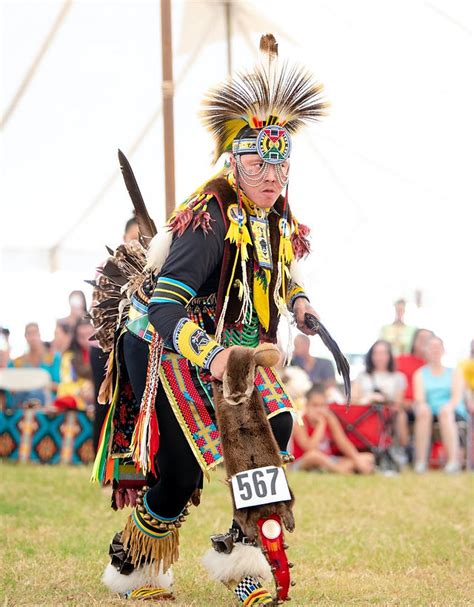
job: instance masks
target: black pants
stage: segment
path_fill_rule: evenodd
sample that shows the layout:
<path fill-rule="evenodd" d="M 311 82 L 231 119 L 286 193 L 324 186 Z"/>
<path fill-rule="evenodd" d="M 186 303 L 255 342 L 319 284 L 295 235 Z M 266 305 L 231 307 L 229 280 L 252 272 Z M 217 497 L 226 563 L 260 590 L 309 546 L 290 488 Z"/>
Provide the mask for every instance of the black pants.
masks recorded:
<path fill-rule="evenodd" d="M 93 346 L 90 349 L 90 361 L 93 377 L 95 401 L 95 410 L 93 430 L 93 443 L 94 453 L 98 452 L 97 451 L 101 430 L 109 409 L 109 405 L 102 405 L 98 403 L 98 398 L 99 390 L 105 375 L 105 367 L 108 357 L 107 353 L 105 353 L 99 348 Z"/>
<path fill-rule="evenodd" d="M 160 432 L 160 445 L 157 457 L 159 480 L 151 489 L 147 496 L 148 504 L 151 510 L 164 517 L 171 518 L 180 514 L 195 489 L 201 484 L 202 471 L 171 408 L 163 388 L 160 384 L 158 391 L 155 405 Z M 130 333 L 126 333 L 123 338 L 123 350 L 125 363 L 135 397 L 140 402 L 145 388 L 146 374 L 149 348 L 147 344 Z M 292 418 L 290 412 L 286 412 L 269 419 L 276 440 L 281 450 L 285 450 L 292 431 Z"/>

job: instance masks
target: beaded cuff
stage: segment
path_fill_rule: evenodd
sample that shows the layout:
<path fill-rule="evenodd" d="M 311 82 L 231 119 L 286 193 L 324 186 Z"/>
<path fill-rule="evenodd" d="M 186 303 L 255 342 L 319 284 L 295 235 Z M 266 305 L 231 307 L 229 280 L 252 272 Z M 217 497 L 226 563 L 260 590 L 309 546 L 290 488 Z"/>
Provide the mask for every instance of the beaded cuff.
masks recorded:
<path fill-rule="evenodd" d="M 224 349 L 196 324 L 185 317 L 178 322 L 173 333 L 173 344 L 176 351 L 194 364 L 209 370 L 212 361 L 217 354 Z"/>

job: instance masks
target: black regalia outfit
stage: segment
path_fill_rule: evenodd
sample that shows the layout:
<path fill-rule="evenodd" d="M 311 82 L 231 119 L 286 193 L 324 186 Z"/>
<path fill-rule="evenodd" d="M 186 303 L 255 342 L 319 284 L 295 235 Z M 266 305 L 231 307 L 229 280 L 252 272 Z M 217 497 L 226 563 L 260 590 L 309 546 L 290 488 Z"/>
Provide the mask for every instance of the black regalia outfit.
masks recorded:
<path fill-rule="evenodd" d="M 294 218 L 288 202 L 288 160 L 291 149 L 291 135 L 306 120 L 319 118 L 325 111 L 320 87 L 303 68 L 277 64 L 277 44 L 269 34 L 261 40 L 262 62 L 252 72 L 238 75 L 210 92 L 203 103 L 204 122 L 216 138 L 216 159 L 226 152 L 232 152 L 237 162 L 233 171 L 227 161 L 223 169 L 175 210 L 165 233 L 154 236 L 154 225 L 145 212 L 139 220 L 143 241 L 120 246 L 110 257 L 95 285 L 92 316 L 101 345 L 109 354 L 107 373 L 100 396 L 109 406 L 92 477 L 113 487 L 112 507 L 133 507 L 124 529 L 114 537 L 110 547 L 111 562 L 104 573 L 104 582 L 110 589 L 132 598 L 171 598 L 172 568 L 179 556 L 179 531 L 192 505 L 198 506 L 204 477 L 223 460 L 212 396 L 210 366 L 216 355 L 231 344 L 255 347 L 262 342 L 276 342 L 280 317 L 290 319 L 294 300 L 306 297 L 296 262 L 309 251 L 308 229 Z M 218 552 L 212 548 L 203 560 L 212 577 L 226 584 L 244 605 L 269 604 L 273 598 L 260 583 L 271 571 L 259 548 L 247 542 L 235 523 L 227 536 L 233 548 Z M 259 367 L 255 382 L 284 460 L 292 426 L 292 404 L 275 369 Z M 265 181 L 269 166 L 273 165 L 283 193 L 269 211 L 257 207 L 244 193 L 245 184 L 254 185 Z M 263 159 L 256 174 L 248 173 L 240 160 L 244 154 L 258 154 Z"/>

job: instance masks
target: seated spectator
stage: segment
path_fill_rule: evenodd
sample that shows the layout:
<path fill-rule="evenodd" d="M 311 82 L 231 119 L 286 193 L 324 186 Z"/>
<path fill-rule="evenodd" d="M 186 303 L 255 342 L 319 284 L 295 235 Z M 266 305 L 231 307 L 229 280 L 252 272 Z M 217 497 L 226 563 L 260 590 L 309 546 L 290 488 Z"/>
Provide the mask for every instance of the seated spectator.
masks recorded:
<path fill-rule="evenodd" d="M 84 410 L 94 402 L 94 389 L 92 379 L 92 372 L 90 362 L 90 344 L 89 339 L 93 334 L 94 330 L 90 322 L 86 320 L 80 320 L 75 328 L 70 349 L 63 354 L 61 362 L 60 377 L 60 382 L 58 388 L 58 397 L 54 403 L 57 407 Z"/>
<path fill-rule="evenodd" d="M 432 423 L 434 419 L 439 421 L 442 444 L 447 454 L 447 461 L 444 471 L 448 473 L 457 473 L 460 469 L 460 452 L 459 435 L 455 420 L 462 420 L 466 418 L 466 411 L 463 400 L 464 383 L 461 369 L 454 370 L 443 366 L 442 359 L 444 352 L 443 342 L 439 337 L 433 336 L 429 340 L 427 346 L 427 364 L 416 371 L 414 377 L 415 417 L 415 450 L 416 456 L 415 469 L 416 473 L 422 473 L 426 470 L 432 433 Z"/>
<path fill-rule="evenodd" d="M 406 412 L 408 420 L 413 423 L 414 419 L 413 404 L 414 399 L 413 392 L 413 378 L 415 371 L 426 364 L 426 346 L 429 339 L 434 333 L 426 329 L 417 329 L 414 335 L 410 354 L 402 354 L 396 357 L 396 369 L 404 375 L 406 379 L 406 388 L 403 397 L 403 401 L 402 405 Z M 403 448 L 408 449 L 410 439 L 409 434 L 408 427 L 401 423 L 399 429 L 399 443 Z"/>
<path fill-rule="evenodd" d="M 0 368 L 7 368 L 10 358 L 10 346 L 9 339 L 10 333 L 9 329 L 0 326 Z"/>
<path fill-rule="evenodd" d="M 285 387 L 287 393 L 290 397 L 295 405 L 297 411 L 301 412 L 304 408 L 306 400 L 306 395 L 312 386 L 312 383 L 305 371 L 299 367 L 295 366 L 288 366 L 278 370 Z"/>
<path fill-rule="evenodd" d="M 374 343 L 369 350 L 365 360 L 365 371 L 360 374 L 353 383 L 352 396 L 352 402 L 359 404 L 372 404 L 376 403 L 390 405 L 395 415 L 395 427 L 398 441 L 402 449 L 397 458 L 400 464 L 406 464 L 408 460 L 404 450 L 408 440 L 408 416 L 402 405 L 407 382 L 403 374 L 395 370 L 395 364 L 391 346 L 387 341 L 379 340 Z"/>
<path fill-rule="evenodd" d="M 60 355 L 51 353 L 44 343 L 41 338 L 39 327 L 37 323 L 28 323 L 25 328 L 25 338 L 28 346 L 28 350 L 25 354 L 10 361 L 7 367 L 18 368 L 40 368 L 46 370 L 49 374 L 51 378 L 51 382 L 48 387 L 52 394 L 55 395 L 59 379 L 60 359 Z M 35 390 L 28 392 L 20 392 L 10 393 L 7 402 L 7 407 L 17 408 L 28 402 L 33 402 L 44 405 L 46 401 L 44 390 Z"/>
<path fill-rule="evenodd" d="M 406 388 L 406 380 L 404 376 L 395 370 L 395 364 L 390 344 L 382 339 L 374 343 L 366 354 L 365 361 L 365 371 L 360 374 L 353 383 L 352 399 L 354 403 L 361 404 L 365 404 L 378 403 L 400 405 L 403 399 L 403 395 Z"/>
<path fill-rule="evenodd" d="M 372 453 L 360 453 L 347 437 L 336 415 L 329 409 L 325 393 L 325 387 L 321 384 L 315 384 L 308 393 L 303 418 L 303 426 L 295 424 L 293 434 L 293 451 L 295 458 L 294 468 L 302 470 L 319 470 L 345 474 L 356 472 L 363 474 L 368 474 L 374 471 L 374 457 Z M 344 455 L 336 456 L 331 454 L 330 445 L 330 438 L 334 442 L 338 449 Z"/>
<path fill-rule="evenodd" d="M 304 370 L 308 375 L 312 383 L 323 383 L 326 385 L 335 385 L 335 375 L 334 368 L 330 360 L 311 356 L 309 351 L 310 347 L 310 341 L 308 336 L 301 334 L 296 336 L 294 343 L 294 349 L 292 365 L 297 366 Z"/>
<path fill-rule="evenodd" d="M 59 321 L 58 321 L 55 328 L 53 340 L 51 344 L 51 349 L 53 352 L 57 352 L 61 355 L 69 349 L 71 345 L 73 330 L 69 324 Z"/>
<path fill-rule="evenodd" d="M 83 291 L 77 290 L 73 290 L 69 296 L 69 300 L 70 312 L 68 316 L 64 318 L 59 320 L 58 323 L 65 324 L 69 325 L 73 330 L 77 323 L 82 320 L 87 312 L 87 308 L 86 299 Z"/>
<path fill-rule="evenodd" d="M 394 303 L 395 312 L 395 316 L 394 320 L 391 324 L 385 325 L 381 328 L 380 335 L 380 340 L 386 341 L 391 344 L 393 355 L 397 355 L 409 352 L 415 330 L 415 327 L 410 326 L 405 323 L 406 300 L 400 299 Z"/>
<path fill-rule="evenodd" d="M 0 327 L 0 369 L 3 369 L 7 367 L 10 360 L 10 348 L 9 339 L 10 331 L 4 327 Z M 0 411 L 4 410 L 6 403 L 6 391 L 0 389 Z"/>
<path fill-rule="evenodd" d="M 474 340 L 472 340 L 470 346 L 470 357 L 464 360 L 460 364 L 460 368 L 463 375 L 467 393 L 467 403 L 466 403 L 471 414 L 474 414 Z"/>

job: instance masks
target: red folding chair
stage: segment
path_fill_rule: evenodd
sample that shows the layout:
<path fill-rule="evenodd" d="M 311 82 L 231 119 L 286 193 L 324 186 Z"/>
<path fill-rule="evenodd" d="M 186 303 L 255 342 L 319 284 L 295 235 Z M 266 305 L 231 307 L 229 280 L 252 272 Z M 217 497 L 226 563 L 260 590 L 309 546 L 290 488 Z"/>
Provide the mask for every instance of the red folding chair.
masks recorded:
<path fill-rule="evenodd" d="M 393 417 L 390 405 L 378 404 L 363 405 L 351 404 L 349 408 L 344 405 L 332 404 L 328 407 L 336 416 L 341 424 L 344 431 L 349 439 L 359 451 L 369 451 L 374 454 L 377 465 L 382 468 L 398 470 L 399 466 L 391 455 L 389 449 L 392 443 L 392 425 Z M 331 441 L 332 452 L 336 455 L 340 454 L 335 443 Z"/>

